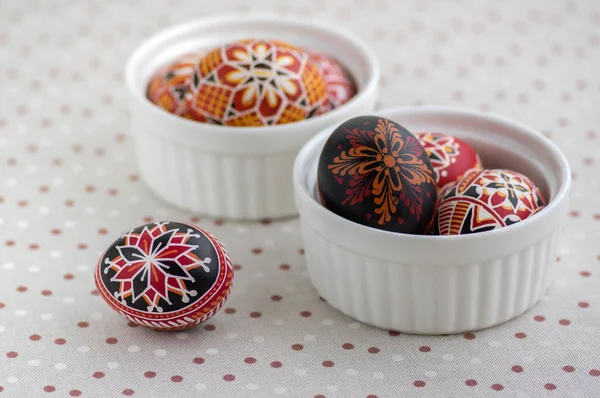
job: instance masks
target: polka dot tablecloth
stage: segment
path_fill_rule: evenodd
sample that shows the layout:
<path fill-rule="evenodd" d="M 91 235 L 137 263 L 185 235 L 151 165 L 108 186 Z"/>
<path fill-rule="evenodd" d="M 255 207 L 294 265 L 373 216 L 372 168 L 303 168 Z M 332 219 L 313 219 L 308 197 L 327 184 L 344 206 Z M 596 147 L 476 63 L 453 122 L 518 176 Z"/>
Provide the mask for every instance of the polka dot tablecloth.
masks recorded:
<path fill-rule="evenodd" d="M 600 4 L 593 1 L 349 1 L 319 0 L 284 2 L 276 0 L 164 1 L 0 1 L 0 397 L 73 396 L 222 396 L 372 397 L 565 396 L 600 396 L 600 201 L 600 143 L 598 107 L 600 100 Z M 139 180 L 128 123 L 128 98 L 123 81 L 124 60 L 141 40 L 169 25 L 220 11 L 268 10 L 320 19 L 355 30 L 371 43 L 382 64 L 380 107 L 415 104 L 451 104 L 499 113 L 539 128 L 565 152 L 575 174 L 571 204 L 554 282 L 544 300 L 519 318 L 491 329 L 461 335 L 430 337 L 387 332 L 355 322 L 320 300 L 307 275 L 297 220 L 239 223 L 202 217 L 173 209 L 156 198 Z M 211 231 L 226 244 L 235 264 L 236 282 L 230 298 L 219 313 L 202 326 L 180 333 L 161 333 L 129 324 L 102 301 L 94 287 L 92 273 L 100 252 L 123 232 L 143 223 L 166 219 L 195 222 Z"/>

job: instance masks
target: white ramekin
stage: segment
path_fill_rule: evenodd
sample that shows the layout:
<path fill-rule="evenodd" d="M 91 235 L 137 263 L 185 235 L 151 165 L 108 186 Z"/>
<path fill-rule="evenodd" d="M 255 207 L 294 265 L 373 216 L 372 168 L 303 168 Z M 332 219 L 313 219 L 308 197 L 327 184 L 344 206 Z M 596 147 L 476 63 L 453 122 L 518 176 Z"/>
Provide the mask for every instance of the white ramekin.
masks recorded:
<path fill-rule="evenodd" d="M 512 226 L 483 233 L 458 236 L 423 236 L 393 233 L 364 226 L 345 219 L 329 211 L 320 204 L 314 191 L 318 158 L 324 143 L 335 127 L 329 128 L 311 139 L 300 152 L 294 166 L 295 199 L 299 210 L 308 270 L 312 281 L 321 296 L 340 311 L 367 324 L 408 333 L 433 334 L 455 333 L 484 328 L 504 322 L 526 311 L 540 299 L 550 282 L 556 256 L 561 224 L 567 211 L 571 175 L 567 161 L 555 144 L 533 129 L 498 116 L 444 107 L 394 108 L 375 113 L 396 121 L 412 132 L 435 131 L 456 135 L 471 144 L 481 155 L 485 167 L 514 169 L 528 175 L 541 189 L 549 201 L 548 206 L 535 216 Z"/>
<path fill-rule="evenodd" d="M 301 147 L 311 137 L 326 127 L 360 113 L 371 111 L 375 105 L 380 71 L 376 57 L 362 39 L 349 32 L 325 23 L 263 14 L 259 15 L 231 15 L 206 18 L 173 27 L 157 34 L 141 44 L 134 52 L 128 61 L 125 72 L 127 85 L 132 95 L 131 108 L 131 128 L 135 138 L 137 156 L 141 177 L 158 196 L 175 206 L 209 216 L 243 219 L 274 218 L 298 214 L 293 199 L 292 171 L 294 159 Z M 300 122 L 270 127 L 227 127 L 191 121 L 168 113 L 148 101 L 145 95 L 147 83 L 154 71 L 178 56 L 199 49 L 208 49 L 227 42 L 251 37 L 274 38 L 325 53 L 337 59 L 346 66 L 357 82 L 358 93 L 352 100 L 331 112 Z"/>

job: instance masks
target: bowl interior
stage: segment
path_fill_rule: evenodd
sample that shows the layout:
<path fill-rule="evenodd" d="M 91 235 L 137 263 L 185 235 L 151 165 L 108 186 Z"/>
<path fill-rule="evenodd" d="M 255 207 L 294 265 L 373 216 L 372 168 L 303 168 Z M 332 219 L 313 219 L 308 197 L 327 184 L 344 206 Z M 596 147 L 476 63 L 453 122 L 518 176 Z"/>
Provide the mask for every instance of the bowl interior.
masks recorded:
<path fill-rule="evenodd" d="M 137 51 L 130 62 L 134 89 L 145 94 L 147 84 L 152 75 L 158 68 L 171 62 L 181 55 L 200 50 L 209 50 L 219 45 L 237 40 L 251 38 L 278 39 L 300 47 L 325 53 L 341 62 L 348 70 L 356 82 L 359 93 L 368 85 L 376 72 L 374 62 L 370 51 L 362 41 L 350 33 L 322 23 L 304 21 L 278 16 L 224 16 L 204 19 L 171 28 L 151 38 L 143 46 L 143 51 Z"/>

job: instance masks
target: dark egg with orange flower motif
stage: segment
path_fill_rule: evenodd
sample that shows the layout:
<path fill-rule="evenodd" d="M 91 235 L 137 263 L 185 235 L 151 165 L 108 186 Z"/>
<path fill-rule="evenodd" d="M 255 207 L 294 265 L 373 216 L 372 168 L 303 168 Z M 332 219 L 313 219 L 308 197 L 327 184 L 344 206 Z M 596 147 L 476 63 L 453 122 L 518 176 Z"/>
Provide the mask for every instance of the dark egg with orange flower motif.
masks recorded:
<path fill-rule="evenodd" d="M 319 114 L 327 104 L 328 98 L 326 86 L 321 73 L 306 51 L 282 41 L 250 39 L 223 45 L 209 52 L 200 60 L 191 76 L 190 83 L 190 94 L 187 99 L 190 111 L 196 119 L 229 126 L 261 126 L 283 124 L 303 120 Z"/>
<path fill-rule="evenodd" d="M 349 220 L 371 227 L 389 231 L 412 234 L 424 234 L 434 216 L 436 197 L 436 184 L 435 173 L 425 150 L 414 135 L 394 121 L 382 117 L 372 116 L 360 116 L 347 121 L 341 125 L 334 131 L 325 144 L 319 160 L 317 183 L 323 205 L 333 212 Z"/>

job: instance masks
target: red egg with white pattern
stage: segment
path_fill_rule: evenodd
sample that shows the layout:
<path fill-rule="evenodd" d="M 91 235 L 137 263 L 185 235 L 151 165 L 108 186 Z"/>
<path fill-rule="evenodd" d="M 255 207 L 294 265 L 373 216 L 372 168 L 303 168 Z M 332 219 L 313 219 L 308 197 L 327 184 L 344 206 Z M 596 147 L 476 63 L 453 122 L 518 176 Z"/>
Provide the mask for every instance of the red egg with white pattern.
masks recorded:
<path fill-rule="evenodd" d="M 356 85 L 352 77 L 342 64 L 335 59 L 322 53 L 310 50 L 309 55 L 317 67 L 321 74 L 325 83 L 328 101 L 319 113 L 323 113 L 339 107 L 349 101 L 352 97 L 356 95 L 357 91 Z"/>
<path fill-rule="evenodd" d="M 415 134 L 426 151 L 435 173 L 438 190 L 440 190 L 449 184 L 459 180 L 465 176 L 468 172 L 482 170 L 482 163 L 478 154 L 469 144 L 457 137 L 435 132 L 424 132 Z"/>
<path fill-rule="evenodd" d="M 525 175 L 511 170 L 501 169 L 491 169 L 493 170 L 471 171 L 456 183 L 447 185 L 440 193 L 437 204 L 433 233 L 437 235 L 456 235 L 483 232 L 509 226 L 531 217 L 540 211 L 546 203 L 539 188 Z"/>
<path fill-rule="evenodd" d="M 168 112 L 190 119 L 195 119 L 201 121 L 205 121 L 200 118 L 195 117 L 190 113 L 187 105 L 186 96 L 188 95 L 189 81 L 195 66 L 205 53 L 201 52 L 185 54 L 172 63 L 159 69 L 152 77 L 148 85 L 146 94 L 148 99 L 152 102 Z"/>

